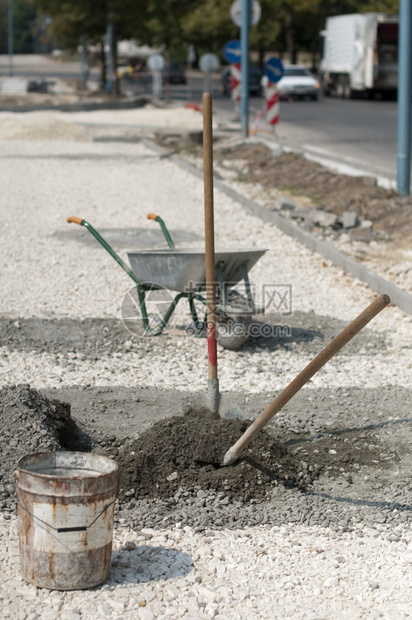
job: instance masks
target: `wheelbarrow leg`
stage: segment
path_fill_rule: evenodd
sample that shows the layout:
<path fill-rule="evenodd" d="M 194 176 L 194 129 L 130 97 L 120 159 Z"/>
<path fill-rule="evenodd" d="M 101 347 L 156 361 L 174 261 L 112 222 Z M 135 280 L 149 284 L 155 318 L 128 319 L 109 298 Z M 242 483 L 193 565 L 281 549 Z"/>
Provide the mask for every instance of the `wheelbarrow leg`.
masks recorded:
<path fill-rule="evenodd" d="M 197 324 L 199 321 L 198 315 L 196 309 L 193 296 L 189 296 L 188 299 L 191 315 L 192 318 L 194 323 Z"/>
<path fill-rule="evenodd" d="M 252 314 L 255 308 L 255 305 L 252 293 L 249 277 L 248 275 L 247 264 L 244 262 L 241 267 L 242 276 L 244 281 L 247 299 L 249 308 Z"/>

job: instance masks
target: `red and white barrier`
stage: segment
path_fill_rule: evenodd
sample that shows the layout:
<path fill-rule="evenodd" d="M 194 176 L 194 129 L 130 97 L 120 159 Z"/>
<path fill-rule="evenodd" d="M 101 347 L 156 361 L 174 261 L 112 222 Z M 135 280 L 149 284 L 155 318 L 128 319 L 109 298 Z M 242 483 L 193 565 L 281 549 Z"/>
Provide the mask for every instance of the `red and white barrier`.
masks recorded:
<path fill-rule="evenodd" d="M 273 126 L 277 124 L 279 120 L 279 94 L 278 89 L 276 83 L 268 82 L 265 89 L 266 109 L 266 120 L 269 125 Z"/>
<path fill-rule="evenodd" d="M 230 73 L 231 93 L 232 101 L 236 104 L 240 104 L 241 94 L 241 67 L 240 63 L 230 64 Z"/>

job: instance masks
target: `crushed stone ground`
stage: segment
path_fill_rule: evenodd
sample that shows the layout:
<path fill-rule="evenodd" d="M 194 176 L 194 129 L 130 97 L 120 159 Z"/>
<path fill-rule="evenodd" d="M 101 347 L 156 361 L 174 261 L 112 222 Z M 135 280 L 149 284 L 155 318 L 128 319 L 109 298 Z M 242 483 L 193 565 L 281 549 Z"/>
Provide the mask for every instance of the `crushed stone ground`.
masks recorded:
<path fill-rule="evenodd" d="M 410 319 L 391 307 L 321 374 L 282 410 L 267 430 L 273 443 L 286 449 L 295 477 L 304 483 L 289 486 L 280 478 L 269 484 L 265 473 L 256 469 L 252 497 L 231 498 L 222 480 L 206 465 L 196 471 L 197 478 L 170 490 L 164 485 L 161 498 L 145 470 L 146 496 L 127 484 L 116 506 L 115 548 L 109 584 L 90 592 L 53 594 L 27 586 L 19 577 L 17 531 L 12 482 L 1 486 L 0 553 L 3 560 L 0 589 L 5 617 L 117 618 L 218 617 L 272 618 L 274 608 L 281 618 L 341 617 L 343 608 L 349 617 L 406 617 L 409 612 L 412 496 L 410 481 Z M 71 415 L 93 450 L 122 462 L 140 437 L 147 457 L 176 473 L 168 464 L 143 435 L 159 419 L 177 415 L 184 391 L 205 388 L 205 342 L 181 338 L 177 329 L 155 340 L 134 341 L 118 327 L 119 317 L 113 299 L 122 300 L 124 293 L 117 266 L 112 276 L 101 250 L 65 237 L 65 216 L 81 215 L 117 234 L 120 227 L 138 226 L 148 212 L 165 203 L 169 218 L 182 209 L 173 199 L 184 194 L 191 211 L 189 225 L 182 216 L 179 225 L 201 237 L 197 207 L 203 203 L 198 182 L 134 144 L 111 139 L 123 133 L 107 125 L 108 142 L 4 142 L 5 223 L 4 244 L 12 259 L 3 272 L 2 358 L 3 384 L 7 385 L 1 416 L 11 449 L 0 432 L 0 446 L 11 475 L 20 449 L 26 453 L 38 448 L 31 443 L 34 425 L 45 444 L 65 449 L 53 407 L 56 400 L 71 404 Z M 255 339 L 237 353 L 220 352 L 222 385 L 235 395 L 246 418 L 256 416 L 321 347 L 370 301 L 370 290 L 304 250 L 269 226 L 248 217 L 237 206 L 220 197 L 218 214 L 224 225 L 237 221 L 231 233 L 238 244 L 259 225 L 259 239 L 274 248 L 283 239 L 283 246 L 256 267 L 256 282 L 264 282 L 280 274 L 294 285 L 294 313 L 290 338 Z M 33 380 L 39 392 L 12 383 Z M 17 222 L 8 219 L 10 204 L 16 206 Z M 173 196 L 170 189 L 181 176 L 183 180 Z M 145 460 L 130 460 L 133 476 L 137 465 Z M 173 425 L 166 439 L 180 435 Z M 25 177 L 13 182 L 22 166 Z M 43 185 L 37 179 L 47 179 L 47 193 Z"/>

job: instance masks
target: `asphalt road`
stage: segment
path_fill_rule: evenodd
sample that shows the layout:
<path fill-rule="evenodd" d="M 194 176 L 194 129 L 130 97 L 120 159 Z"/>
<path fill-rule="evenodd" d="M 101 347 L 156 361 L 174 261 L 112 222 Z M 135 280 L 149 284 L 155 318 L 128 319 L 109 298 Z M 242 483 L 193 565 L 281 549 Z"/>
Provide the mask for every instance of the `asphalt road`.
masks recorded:
<path fill-rule="evenodd" d="M 282 145 L 303 150 L 312 157 L 335 162 L 343 172 L 350 168 L 370 172 L 395 182 L 396 176 L 397 125 L 397 103 L 393 101 L 346 100 L 328 98 L 321 98 L 316 102 L 307 100 L 301 101 L 281 101 L 280 106 L 280 117 L 273 140 L 278 140 Z M 259 114 L 264 114 L 265 103 L 263 98 L 250 98 L 250 128 L 257 122 Z M 215 108 L 223 111 L 234 114 L 233 103 L 227 98 L 215 97 Z"/>
<path fill-rule="evenodd" d="M 306 101 L 290 102 L 281 102 L 278 135 L 283 143 L 300 148 L 311 155 L 332 159 L 355 168 L 375 173 L 394 180 L 396 176 L 397 126 L 397 103 L 392 101 L 346 100 L 327 98 L 322 98 L 317 102 Z"/>
<path fill-rule="evenodd" d="M 308 100 L 298 101 L 282 101 L 280 105 L 280 119 L 273 139 L 288 147 L 302 150 L 310 156 L 321 161 L 334 162 L 344 172 L 363 170 L 366 173 L 373 173 L 395 184 L 396 176 L 397 128 L 397 101 L 356 99 L 348 100 L 322 97 L 316 102 Z M 173 100 L 201 102 L 204 80 L 200 77 L 194 77 L 188 85 L 172 85 L 165 91 L 165 95 Z M 214 108 L 224 120 L 233 120 L 237 118 L 234 106 L 230 98 L 221 96 L 221 85 L 217 78 L 213 82 Z M 249 123 L 251 130 L 257 124 L 265 109 L 265 100 L 261 97 L 251 97 Z"/>

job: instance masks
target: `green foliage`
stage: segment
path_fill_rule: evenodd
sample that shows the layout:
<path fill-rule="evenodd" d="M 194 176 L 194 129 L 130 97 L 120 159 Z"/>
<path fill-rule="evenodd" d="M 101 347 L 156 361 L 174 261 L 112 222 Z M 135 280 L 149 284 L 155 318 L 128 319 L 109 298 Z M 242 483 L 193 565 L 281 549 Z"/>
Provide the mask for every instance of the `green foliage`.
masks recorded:
<path fill-rule="evenodd" d="M 359 12 L 380 12 L 390 14 L 399 14 L 399 0 L 372 0 L 370 1 L 362 2 L 362 8 Z"/>
<path fill-rule="evenodd" d="M 283 15 L 281 0 L 261 0 L 261 4 L 262 14 L 261 19 L 256 25 L 251 28 L 250 35 L 250 45 L 252 49 L 263 51 L 276 50 L 282 29 Z"/>
<path fill-rule="evenodd" d="M 226 42 L 239 37 L 239 31 L 236 25 L 232 21 L 230 15 L 230 7 L 233 0 L 205 0 L 201 2 L 196 2 L 197 6 L 183 18 L 183 25 L 186 39 L 191 42 L 195 42 L 198 49 L 198 54 L 209 52 L 222 56 L 222 48 Z"/>
<path fill-rule="evenodd" d="M 96 42 L 101 39 L 106 29 L 107 19 L 107 15 L 106 4 L 95 0 L 32 0 L 39 10 L 53 18 L 52 30 L 60 45 L 65 48 L 71 50 L 75 50 L 79 43 L 80 36 L 85 35 L 87 42 Z"/>
<path fill-rule="evenodd" d="M 33 51 L 33 25 L 36 15 L 44 14 L 53 18 L 51 29 L 59 45 L 72 50 L 77 48 L 80 36 L 84 36 L 87 43 L 96 43 L 103 40 L 109 20 L 113 25 L 115 39 L 134 38 L 143 44 L 158 46 L 163 45 L 172 59 L 183 61 L 186 56 L 186 44 L 195 43 L 198 56 L 206 52 L 216 53 L 223 60 L 223 47 L 227 41 L 240 37 L 239 28 L 231 21 L 230 8 L 233 0 L 106 0 L 14 0 L 15 14 L 15 53 Z M 307 51 L 315 53 L 319 38 L 319 33 L 324 27 L 326 18 L 330 15 L 358 12 L 373 12 L 398 13 L 400 0 L 260 0 L 262 15 L 260 22 L 250 29 L 250 47 L 262 54 L 266 51 L 290 52 Z M 8 0 L 0 0 L 0 50 L 4 54 L 7 48 L 7 14 Z"/>
<path fill-rule="evenodd" d="M 145 43 L 156 47 L 163 46 L 170 59 L 178 61 L 184 61 L 186 57 L 185 46 L 187 42 L 185 38 L 184 23 L 185 16 L 193 10 L 200 2 L 194 0 L 148 0 L 143 21 L 142 22 L 143 27 L 134 35 L 141 43 Z"/>
<path fill-rule="evenodd" d="M 33 53 L 33 26 L 37 11 L 35 6 L 28 0 L 13 0 L 13 29 L 14 33 L 13 42 L 14 53 L 18 54 L 29 53 Z M 8 12 L 9 0 L 0 0 L 0 53 L 5 55 L 8 51 Z"/>

